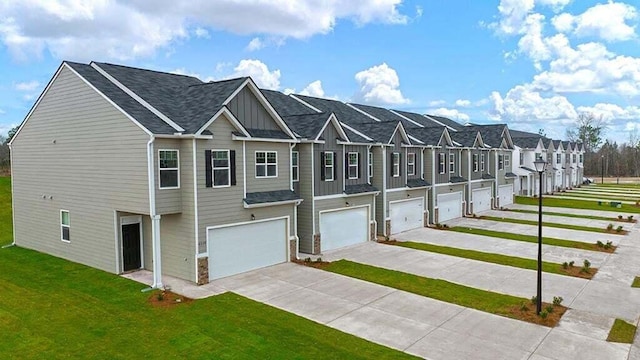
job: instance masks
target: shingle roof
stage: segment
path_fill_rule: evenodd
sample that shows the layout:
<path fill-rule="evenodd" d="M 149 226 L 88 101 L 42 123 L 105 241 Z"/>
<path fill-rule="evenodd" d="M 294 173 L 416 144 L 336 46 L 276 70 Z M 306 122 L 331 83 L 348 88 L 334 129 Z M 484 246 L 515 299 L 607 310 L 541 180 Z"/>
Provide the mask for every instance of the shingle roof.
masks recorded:
<path fill-rule="evenodd" d="M 312 114 L 305 114 L 286 116 L 282 117 L 288 127 L 302 138 L 307 139 L 315 139 L 329 118 L 330 114 L 326 113 L 314 113 Z M 275 111 L 278 111 L 277 107 Z"/>
<path fill-rule="evenodd" d="M 376 121 L 341 102 L 336 100 L 324 99 L 296 94 L 295 96 L 324 112 L 334 113 L 338 120 L 352 126 L 358 130 L 357 125 L 365 123 L 375 123 Z M 365 133 L 368 137 L 370 135 Z"/>
<path fill-rule="evenodd" d="M 426 114 L 427 116 L 432 118 L 443 124 L 456 130 L 459 131 L 464 129 L 464 125 L 461 124 L 455 121 L 445 117 L 436 115 Z"/>
<path fill-rule="evenodd" d="M 414 188 L 427 187 L 431 186 L 431 184 L 423 179 L 408 179 L 406 183 L 408 188 Z"/>
<path fill-rule="evenodd" d="M 535 149 L 537 146 L 540 138 L 538 137 L 512 137 L 512 142 L 513 140 L 514 144 L 521 148 L 526 149 Z"/>
<path fill-rule="evenodd" d="M 486 180 L 492 180 L 495 178 L 490 174 L 482 174 L 481 179 Z"/>
<path fill-rule="evenodd" d="M 374 143 L 374 141 L 368 140 L 345 127 L 342 128 L 345 132 L 345 133 L 351 142 L 358 143 Z"/>
<path fill-rule="evenodd" d="M 463 147 L 473 147 L 478 133 L 478 131 L 474 129 L 464 129 L 460 131 L 451 132 L 450 135 L 453 141 L 459 143 Z"/>
<path fill-rule="evenodd" d="M 411 128 L 406 131 L 412 136 L 423 142 L 425 145 L 429 145 L 436 146 L 440 140 L 443 134 L 445 127 L 441 126 L 431 126 L 433 127 L 415 128 Z"/>
<path fill-rule="evenodd" d="M 344 193 L 349 195 L 356 194 L 374 192 L 380 191 L 377 188 L 369 184 L 357 184 L 355 185 L 345 185 L 345 188 Z"/>
<path fill-rule="evenodd" d="M 288 201 L 300 200 L 301 198 L 294 192 L 290 190 L 278 190 L 274 191 L 257 192 L 247 193 L 245 198 L 243 199 L 245 203 L 249 205 L 266 203 L 270 203 Z"/>
<path fill-rule="evenodd" d="M 396 112 L 416 122 L 421 124 L 426 127 L 442 127 L 442 125 L 437 123 L 423 115 L 411 112 L 397 110 L 393 110 Z"/>
<path fill-rule="evenodd" d="M 247 78 L 238 78 L 234 79 L 193 85 L 189 86 L 183 94 L 181 99 L 176 99 L 175 106 L 179 111 L 181 115 L 177 115 L 175 119 L 169 116 L 173 121 L 177 123 L 189 133 L 195 132 L 201 128 L 215 114 L 223 107 L 223 102 L 229 97 L 245 82 Z"/>
<path fill-rule="evenodd" d="M 391 139 L 394 134 L 394 132 L 399 123 L 394 121 L 390 121 L 378 122 L 374 121 L 370 123 L 350 124 L 359 131 L 363 133 L 367 136 L 371 138 L 376 142 L 384 143 L 388 143 Z"/>
<path fill-rule="evenodd" d="M 494 148 L 498 148 L 502 142 L 503 139 L 502 136 L 506 126 L 505 124 L 493 124 L 491 125 L 475 125 L 467 127 L 469 129 L 476 129 L 480 132 L 485 144 L 489 145 Z"/>
<path fill-rule="evenodd" d="M 451 176 L 449 181 L 452 183 L 458 183 L 465 182 L 468 180 L 464 178 L 459 176 Z"/>
<path fill-rule="evenodd" d="M 511 172 L 506 172 L 505 175 L 506 178 L 517 178 L 517 175 Z"/>
<path fill-rule="evenodd" d="M 176 132 L 174 128 L 169 125 L 142 105 L 132 98 L 106 78 L 99 73 L 89 65 L 72 62 L 66 62 L 69 66 L 117 105 L 124 111 L 131 116 L 149 131 L 156 134 L 172 134 Z"/>
<path fill-rule="evenodd" d="M 293 98 L 278 91 L 263 89 L 261 91 L 270 103 L 278 113 L 282 116 L 293 116 L 307 114 L 317 113 L 317 112 Z"/>
<path fill-rule="evenodd" d="M 521 138 L 528 137 L 540 138 L 541 136 L 540 134 L 528 132 L 512 129 L 509 130 L 512 137 L 517 137 Z"/>
<path fill-rule="evenodd" d="M 382 121 L 389 121 L 402 122 L 405 129 L 421 127 L 410 121 L 409 121 L 402 117 L 397 115 L 389 110 L 384 108 L 367 105 L 352 103 L 349 104 L 357 108 Z"/>

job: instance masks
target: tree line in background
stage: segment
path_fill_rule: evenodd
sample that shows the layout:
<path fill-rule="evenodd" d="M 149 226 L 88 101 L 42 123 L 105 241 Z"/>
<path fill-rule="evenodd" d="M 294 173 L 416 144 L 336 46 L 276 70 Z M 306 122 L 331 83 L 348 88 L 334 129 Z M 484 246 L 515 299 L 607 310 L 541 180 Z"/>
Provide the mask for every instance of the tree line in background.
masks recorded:
<path fill-rule="evenodd" d="M 584 113 L 579 116 L 574 125 L 567 129 L 567 139 L 571 141 L 583 142 L 585 148 L 584 169 L 584 174 L 591 177 L 636 177 L 640 176 L 640 135 L 636 129 L 630 132 L 628 141 L 620 144 L 616 141 L 608 140 L 604 140 L 605 125 L 602 117 L 597 117 L 593 114 L 589 113 Z"/>
<path fill-rule="evenodd" d="M 11 139 L 19 127 L 16 126 L 9 131 L 7 137 L 1 136 L 0 134 L 0 175 L 8 175 L 10 172 L 10 153 L 8 144 Z"/>

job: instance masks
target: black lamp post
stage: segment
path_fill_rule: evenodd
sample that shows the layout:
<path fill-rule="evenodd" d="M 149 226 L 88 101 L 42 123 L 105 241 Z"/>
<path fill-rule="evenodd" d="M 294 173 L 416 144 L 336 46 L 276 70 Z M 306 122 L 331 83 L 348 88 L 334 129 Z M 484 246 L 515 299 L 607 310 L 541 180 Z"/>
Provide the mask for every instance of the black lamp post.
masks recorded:
<path fill-rule="evenodd" d="M 542 176 L 544 172 L 546 163 L 542 158 L 539 158 L 534 161 L 535 170 L 539 173 L 539 189 L 538 228 L 538 253 L 537 276 L 537 283 L 536 306 L 536 312 L 539 316 L 542 306 L 542 183 Z"/>
<path fill-rule="evenodd" d="M 601 155 L 601 184 L 605 183 L 604 182 L 604 155 Z"/>

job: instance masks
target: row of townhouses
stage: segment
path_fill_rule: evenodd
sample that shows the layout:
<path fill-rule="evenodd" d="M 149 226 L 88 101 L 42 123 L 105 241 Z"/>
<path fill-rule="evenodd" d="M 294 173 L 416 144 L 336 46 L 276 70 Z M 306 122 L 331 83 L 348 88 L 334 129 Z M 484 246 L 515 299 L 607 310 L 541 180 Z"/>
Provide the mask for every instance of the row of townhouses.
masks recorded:
<path fill-rule="evenodd" d="M 153 271 L 155 288 L 162 286 L 162 274 L 204 284 L 215 279 L 298 258 L 301 253 L 314 254 L 383 237 L 511 204 L 514 194 L 533 195 L 539 193 L 533 162 L 538 156 L 548 161 L 543 193 L 576 186 L 582 179 L 582 149 L 580 145 L 547 139 L 536 134 L 512 131 L 505 124 L 464 126 L 447 118 L 259 89 L 249 77 L 205 83 L 194 77 L 94 62 L 87 64 L 63 62 L 11 140 L 14 241 L 17 245 L 41 251 L 117 274 L 142 269 Z"/>

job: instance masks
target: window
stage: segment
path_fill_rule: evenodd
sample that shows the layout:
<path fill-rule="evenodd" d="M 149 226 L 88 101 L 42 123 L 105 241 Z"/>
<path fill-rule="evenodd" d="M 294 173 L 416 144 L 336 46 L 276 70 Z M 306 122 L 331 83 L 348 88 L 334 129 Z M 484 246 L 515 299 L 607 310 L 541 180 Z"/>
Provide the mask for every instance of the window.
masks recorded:
<path fill-rule="evenodd" d="M 368 154 L 368 177 L 371 178 L 373 177 L 373 154 L 374 153 L 370 152 Z"/>
<path fill-rule="evenodd" d="M 347 164 L 348 170 L 348 179 L 357 179 L 359 174 L 358 175 L 359 165 L 359 153 L 355 152 L 349 152 L 347 158 L 348 156 L 348 166 Z"/>
<path fill-rule="evenodd" d="M 556 163 L 559 164 L 561 163 L 561 154 L 557 154 L 556 157 Z"/>
<path fill-rule="evenodd" d="M 446 158 L 446 154 L 444 153 L 439 153 L 438 166 L 439 172 L 440 174 L 444 174 L 446 171 L 445 162 Z"/>
<path fill-rule="evenodd" d="M 299 181 L 299 165 L 298 158 L 299 154 L 298 151 L 293 151 L 292 154 L 292 162 L 291 166 L 292 176 L 292 180 L 295 182 Z"/>
<path fill-rule="evenodd" d="M 449 155 L 449 172 L 451 173 L 455 173 L 455 154 L 451 153 Z"/>
<path fill-rule="evenodd" d="M 392 152 L 392 176 L 395 177 L 399 177 L 400 175 L 400 153 L 396 152 Z"/>
<path fill-rule="evenodd" d="M 499 154 L 498 157 L 498 170 L 503 170 L 504 168 L 504 158 L 502 154 Z"/>
<path fill-rule="evenodd" d="M 70 222 L 69 211 L 65 210 L 61 210 L 60 212 L 61 234 L 61 240 L 66 242 L 70 242 Z"/>
<path fill-rule="evenodd" d="M 255 167 L 256 177 L 259 178 L 273 178 L 277 177 L 277 152 L 273 151 L 258 151 L 255 153 L 256 159 Z"/>
<path fill-rule="evenodd" d="M 230 172 L 229 150 L 212 150 L 211 154 L 212 161 L 212 165 L 213 187 L 225 187 L 230 185 Z"/>
<path fill-rule="evenodd" d="M 481 171 L 484 172 L 485 170 L 485 155 L 487 154 L 482 153 L 481 156 L 481 163 L 480 161 Z"/>
<path fill-rule="evenodd" d="M 521 152 L 519 155 L 519 162 L 520 166 L 524 165 L 524 153 Z"/>
<path fill-rule="evenodd" d="M 415 166 L 415 153 L 407 153 L 407 175 L 415 175 L 416 171 Z"/>
<path fill-rule="evenodd" d="M 542 154 L 538 152 L 536 153 L 535 154 L 535 160 L 542 159 Z"/>
<path fill-rule="evenodd" d="M 510 156 L 509 154 L 505 154 L 504 157 L 504 165 L 506 169 L 509 169 L 510 167 Z"/>
<path fill-rule="evenodd" d="M 179 188 L 179 161 L 178 150 L 159 150 L 159 189 L 166 189 Z"/>
<path fill-rule="evenodd" d="M 583 154 L 580 154 L 579 157 L 579 162 L 582 163 L 583 163 Z"/>
<path fill-rule="evenodd" d="M 323 180 L 328 181 L 333 181 L 334 179 L 334 160 L 335 156 L 333 152 L 327 152 L 323 153 L 323 164 L 322 162 L 323 170 L 322 174 L 323 176 Z"/>
<path fill-rule="evenodd" d="M 478 172 L 479 170 L 479 155 L 477 154 L 473 154 L 473 170 L 474 172 Z"/>
<path fill-rule="evenodd" d="M 576 163 L 576 154 L 572 154 L 572 162 L 575 163 Z"/>

